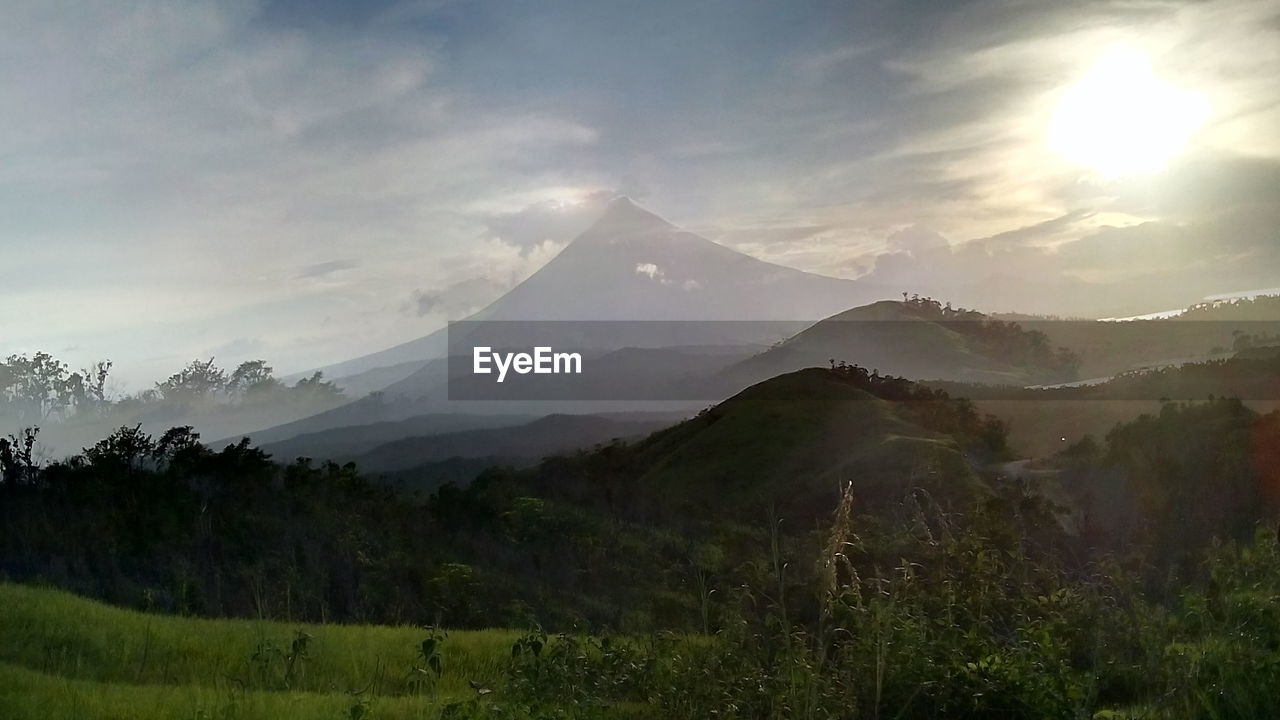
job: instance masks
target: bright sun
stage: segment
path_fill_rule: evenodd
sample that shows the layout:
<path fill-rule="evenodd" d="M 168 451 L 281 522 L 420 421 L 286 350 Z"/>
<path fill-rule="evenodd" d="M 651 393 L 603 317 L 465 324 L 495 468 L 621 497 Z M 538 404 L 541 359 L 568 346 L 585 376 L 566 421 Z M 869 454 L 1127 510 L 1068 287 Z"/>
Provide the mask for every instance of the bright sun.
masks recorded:
<path fill-rule="evenodd" d="M 1134 52 L 1119 52 L 1106 57 L 1062 95 L 1050 132 L 1051 147 L 1075 162 L 1108 177 L 1158 171 L 1181 151 L 1188 138 L 1202 125 L 1208 113 L 1203 98 L 1170 85 L 1154 76 L 1146 58 Z"/>

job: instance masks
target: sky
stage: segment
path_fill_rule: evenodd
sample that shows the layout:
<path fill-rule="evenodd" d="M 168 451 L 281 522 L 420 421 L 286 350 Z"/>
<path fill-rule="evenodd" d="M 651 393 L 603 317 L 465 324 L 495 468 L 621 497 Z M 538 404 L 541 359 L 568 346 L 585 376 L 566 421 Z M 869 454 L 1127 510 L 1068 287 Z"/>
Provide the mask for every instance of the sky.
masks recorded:
<path fill-rule="evenodd" d="M 141 389 L 198 356 L 225 363 L 264 357 L 282 373 L 324 365 L 419 337 L 493 299 L 546 262 L 616 194 L 628 195 L 668 220 L 759 258 L 819 273 L 869 280 L 941 297 L 994 283 L 1009 290 L 992 310 L 1069 311 L 1072 294 L 1101 292 L 1117 315 L 1159 311 L 1188 297 L 1280 287 L 1280 2 L 1248 0 L 1096 3 L 710 0 L 589 2 L 441 0 L 165 2 L 6 0 L 0 14 L 0 354 L 46 350 L 76 365 L 110 357 L 123 391 Z"/>

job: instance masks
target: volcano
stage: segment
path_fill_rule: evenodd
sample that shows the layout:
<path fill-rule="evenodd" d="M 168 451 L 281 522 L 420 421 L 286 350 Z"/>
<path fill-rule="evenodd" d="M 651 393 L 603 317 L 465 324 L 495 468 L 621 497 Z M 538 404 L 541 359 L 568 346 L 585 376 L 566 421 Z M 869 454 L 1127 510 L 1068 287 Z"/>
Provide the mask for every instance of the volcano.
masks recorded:
<path fill-rule="evenodd" d="M 887 289 L 857 281 L 819 275 L 759 260 L 679 228 L 623 196 L 612 201 L 598 219 L 546 265 L 468 320 L 707 320 L 815 321 L 853 306 L 891 296 Z M 327 377 L 336 378 L 353 396 L 397 382 L 447 352 L 444 329 L 392 348 L 321 369 Z"/>

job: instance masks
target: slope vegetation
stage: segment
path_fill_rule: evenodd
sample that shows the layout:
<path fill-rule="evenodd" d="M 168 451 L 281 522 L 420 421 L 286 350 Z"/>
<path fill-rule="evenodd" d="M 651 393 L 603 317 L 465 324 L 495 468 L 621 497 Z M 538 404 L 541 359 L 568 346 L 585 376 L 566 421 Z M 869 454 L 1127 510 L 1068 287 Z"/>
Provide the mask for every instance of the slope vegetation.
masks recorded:
<path fill-rule="evenodd" d="M 738 519 L 756 523 L 770 511 L 806 523 L 829 514 L 842 486 L 852 482 L 860 501 L 870 506 L 896 500 L 921 487 L 944 498 L 970 497 L 984 486 L 973 468 L 1002 453 L 1003 426 L 979 416 L 968 403 L 898 378 L 885 377 L 851 365 L 831 368 L 812 368 L 776 377 L 753 386 L 689 420 L 625 448 L 608 448 L 573 458 L 546 461 L 541 468 L 541 490 L 555 497 L 570 492 L 579 503 L 586 496 L 604 500 L 616 510 L 624 500 L 639 518 L 692 519 Z"/>

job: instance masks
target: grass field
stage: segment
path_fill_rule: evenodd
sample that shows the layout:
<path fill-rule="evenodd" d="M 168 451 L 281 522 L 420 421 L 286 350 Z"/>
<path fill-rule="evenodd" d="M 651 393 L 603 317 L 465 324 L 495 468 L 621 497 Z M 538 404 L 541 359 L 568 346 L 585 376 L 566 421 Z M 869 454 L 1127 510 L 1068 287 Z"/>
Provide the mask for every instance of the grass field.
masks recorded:
<path fill-rule="evenodd" d="M 425 664 L 419 653 L 428 630 L 411 627 L 321 625 L 248 620 L 215 620 L 155 615 L 112 607 L 60 591 L 0 583 L 0 718 L 7 720 L 201 718 L 269 719 L 351 717 L 355 705 L 358 718 L 434 718 L 442 702 L 474 696 L 469 681 L 485 685 L 499 681 L 519 632 L 509 630 L 451 631 L 440 646 L 442 674 L 414 672 Z M 306 633 L 305 652 L 293 652 L 298 633 Z"/>

